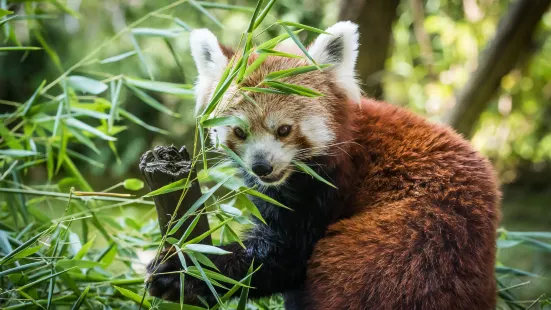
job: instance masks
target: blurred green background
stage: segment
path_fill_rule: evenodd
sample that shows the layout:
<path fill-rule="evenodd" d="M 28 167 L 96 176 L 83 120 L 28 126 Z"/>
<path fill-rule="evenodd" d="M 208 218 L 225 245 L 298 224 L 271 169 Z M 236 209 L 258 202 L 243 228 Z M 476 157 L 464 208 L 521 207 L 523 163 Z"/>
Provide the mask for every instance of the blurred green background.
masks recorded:
<path fill-rule="evenodd" d="M 548 1 L 534 0 L 344 0 L 340 1 L 316 0 L 278 0 L 264 22 L 265 27 L 280 19 L 301 23 L 324 29 L 339 20 L 352 20 L 360 24 L 361 42 L 358 70 L 366 96 L 375 97 L 408 108 L 437 122 L 448 122 L 472 140 L 476 148 L 489 157 L 497 170 L 503 189 L 502 227 L 509 231 L 551 231 L 551 15 Z M 44 49 L 35 51 L 0 51 L 0 114 L 4 123 L 0 145 L 2 149 L 11 147 L 7 134 L 17 123 L 6 123 L 13 111 L 31 97 L 43 80 L 50 82 L 128 25 L 149 13 L 173 2 L 165 0 L 92 1 L 77 0 L 36 2 L 0 0 L 0 7 L 20 16 L 0 24 L 0 46 L 36 46 Z M 72 74 L 107 81 L 119 75 L 184 84 L 193 84 L 196 72 L 189 50 L 187 29 L 207 27 L 215 33 L 223 44 L 234 47 L 239 43 L 240 35 L 247 27 L 256 1 L 248 0 L 212 1 L 216 6 L 197 1 L 211 16 L 206 15 L 188 2 L 150 17 L 140 29 L 109 43 Z M 130 178 L 140 178 L 137 164 L 141 154 L 155 145 L 192 145 L 195 130 L 193 97 L 147 92 L 152 97 L 179 115 L 170 115 L 154 109 L 127 87 L 123 87 L 119 98 L 120 106 L 147 124 L 165 130 L 165 135 L 127 120 L 115 122 L 115 126 L 123 126 L 111 145 L 105 141 L 94 139 L 97 152 L 82 143 L 69 141 L 68 148 L 81 157 L 71 155 L 77 168 L 94 190 L 102 190 Z M 551 247 L 535 247 L 529 243 L 499 248 L 499 262 L 540 276 L 529 279 L 502 277 L 507 286 L 530 281 L 514 291 L 519 300 L 536 300 L 542 293 L 551 293 Z M 18 175 L 26 186 L 58 189 L 67 193 L 70 186 L 83 190 L 65 165 L 50 181 L 46 164 L 23 170 Z M 128 219 L 148 219 L 154 225 L 154 210 L 149 205 L 110 211 L 111 219 L 124 218 L 123 225 L 133 225 Z M 63 215 L 63 208 L 53 204 L 37 202 L 34 206 L 48 217 L 55 218 Z M 279 28 L 271 28 L 255 39 L 262 42 L 282 33 Z M 19 199 L 14 195 L 0 193 L 0 206 L 6 211 L 9 199 Z M 0 172 L 7 171 L 13 161 L 8 155 L 0 158 Z M 303 31 L 299 37 L 308 44 L 316 35 Z M 100 61 L 128 52 L 128 57 L 115 62 Z M 53 98 L 64 91 L 58 84 L 47 93 Z M 82 102 L 98 102 L 93 98 L 80 98 Z M 163 33 L 151 33 L 151 28 L 163 29 Z M 87 122 L 96 126 L 100 123 L 93 119 Z M 2 187 L 13 186 L 3 181 Z"/>

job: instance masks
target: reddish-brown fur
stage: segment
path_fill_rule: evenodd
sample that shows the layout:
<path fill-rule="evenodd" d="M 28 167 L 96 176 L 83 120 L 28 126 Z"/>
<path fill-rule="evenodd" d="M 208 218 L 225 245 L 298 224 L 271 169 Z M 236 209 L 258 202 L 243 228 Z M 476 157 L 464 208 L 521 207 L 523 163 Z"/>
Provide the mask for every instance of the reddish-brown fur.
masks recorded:
<path fill-rule="evenodd" d="M 494 173 L 488 161 L 479 155 L 465 140 L 448 128 L 431 123 L 403 109 L 381 102 L 364 99 L 360 106 L 352 103 L 335 103 L 349 115 L 341 123 L 341 136 L 352 136 L 357 144 L 350 144 L 335 160 L 341 171 L 341 178 L 336 181 L 344 208 L 351 216 L 330 226 L 325 237 L 318 242 L 308 265 L 306 285 L 307 305 L 309 309 L 489 309 L 495 308 L 494 256 L 499 194 Z"/>

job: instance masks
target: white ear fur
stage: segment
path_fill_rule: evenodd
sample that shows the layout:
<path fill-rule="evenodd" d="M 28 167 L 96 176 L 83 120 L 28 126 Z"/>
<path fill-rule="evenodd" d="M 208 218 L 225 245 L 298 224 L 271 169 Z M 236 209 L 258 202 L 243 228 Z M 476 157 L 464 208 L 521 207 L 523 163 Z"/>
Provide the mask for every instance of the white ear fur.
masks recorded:
<path fill-rule="evenodd" d="M 199 113 L 201 109 L 206 103 L 209 98 L 210 92 L 215 85 L 216 81 L 221 75 L 228 63 L 228 58 L 224 55 L 215 35 L 207 29 L 199 29 L 191 31 L 190 40 L 191 52 L 195 62 L 198 72 L 198 79 L 195 86 L 196 104 L 195 113 Z"/>
<path fill-rule="evenodd" d="M 320 34 L 309 49 L 309 53 L 318 64 L 332 64 L 331 71 L 334 72 L 337 82 L 345 91 L 349 99 L 359 103 L 361 100 L 361 91 L 356 79 L 355 68 L 358 53 L 359 41 L 358 26 L 350 21 L 339 22 L 327 29 L 326 32 L 331 34 Z"/>

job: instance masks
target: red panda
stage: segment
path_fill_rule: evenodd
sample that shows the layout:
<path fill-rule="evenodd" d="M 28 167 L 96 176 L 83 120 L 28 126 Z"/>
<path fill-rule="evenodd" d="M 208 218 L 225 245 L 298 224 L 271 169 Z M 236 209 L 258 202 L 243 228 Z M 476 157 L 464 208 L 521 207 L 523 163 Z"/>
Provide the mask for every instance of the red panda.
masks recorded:
<path fill-rule="evenodd" d="M 293 211 L 277 207 L 261 200 L 255 201 L 268 224 L 258 223 L 247 235 L 244 248 L 235 243 L 222 246 L 232 254 L 210 257 L 221 273 L 236 279 L 244 277 L 251 262 L 262 267 L 252 278 L 250 297 L 255 298 L 280 293 L 284 296 L 286 309 L 416 309 L 430 310 L 457 309 L 484 310 L 495 308 L 496 288 L 494 273 L 496 228 L 500 195 L 492 166 L 467 141 L 446 126 L 431 123 L 399 107 L 362 97 L 355 75 L 358 41 L 357 26 L 350 22 L 339 22 L 318 37 L 307 50 L 317 63 L 333 65 L 322 70 L 284 78 L 285 83 L 298 84 L 320 92 L 325 96 L 313 98 L 282 94 L 250 93 L 256 104 L 244 99 L 236 84 L 230 87 L 217 111 L 217 116 L 237 116 L 249 124 L 249 131 L 235 126 L 218 127 L 211 131 L 211 138 L 226 145 L 241 157 L 248 169 L 242 170 L 248 185 L 259 185 L 264 193 L 290 207 Z M 199 73 L 197 88 L 197 111 L 203 110 L 232 54 L 207 29 L 192 31 L 191 48 Z M 150 264 L 150 294 L 168 300 L 179 301 L 180 287 L 178 274 L 157 274 L 182 269 L 180 261 L 175 257 L 161 265 Z M 309 65 L 308 60 L 270 56 L 260 67 L 244 80 L 240 86 L 258 86 L 269 72 Z M 186 302 L 196 303 L 199 296 L 213 303 L 209 289 L 200 281 L 186 276 L 185 289 Z M 302 161 L 335 185 L 335 189 L 297 170 L 292 163 L 297 160 Z"/>

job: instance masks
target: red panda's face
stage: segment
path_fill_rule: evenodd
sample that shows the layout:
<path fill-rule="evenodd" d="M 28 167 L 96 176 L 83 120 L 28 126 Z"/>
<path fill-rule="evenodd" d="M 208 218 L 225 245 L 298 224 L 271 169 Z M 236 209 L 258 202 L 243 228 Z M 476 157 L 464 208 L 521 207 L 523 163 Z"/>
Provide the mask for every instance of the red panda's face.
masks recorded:
<path fill-rule="evenodd" d="M 331 35 L 321 35 L 308 50 L 317 63 L 333 65 L 327 69 L 284 78 L 281 82 L 304 86 L 324 94 L 324 96 L 311 98 L 296 95 L 274 94 L 251 92 L 242 93 L 236 85 L 232 85 L 225 94 L 215 112 L 216 117 L 232 116 L 240 118 L 246 125 L 219 126 L 210 131 L 212 142 L 226 145 L 240 157 L 248 170 L 265 186 L 281 185 L 296 170 L 292 161 L 308 161 L 314 157 L 327 155 L 328 147 L 337 142 L 338 119 L 336 116 L 339 103 L 344 105 L 347 100 L 360 101 L 359 89 L 355 81 L 354 68 L 357 52 L 357 38 L 356 25 L 349 23 L 339 23 L 327 30 Z M 212 94 L 212 88 L 216 86 L 228 61 L 214 36 L 208 30 L 197 30 L 192 33 L 192 50 L 199 72 L 199 79 L 196 87 L 198 111 L 202 109 Z M 266 75 L 272 72 L 309 65 L 306 60 L 277 57 L 268 57 L 259 68 L 247 77 L 240 86 L 254 87 L 260 85 Z M 287 48 L 285 52 L 301 53 L 298 49 L 291 51 Z"/>

